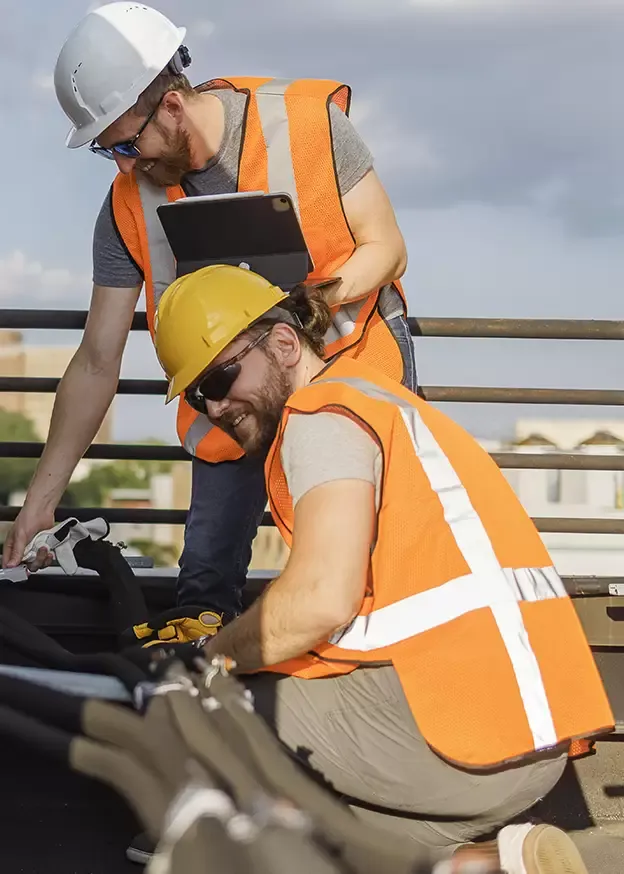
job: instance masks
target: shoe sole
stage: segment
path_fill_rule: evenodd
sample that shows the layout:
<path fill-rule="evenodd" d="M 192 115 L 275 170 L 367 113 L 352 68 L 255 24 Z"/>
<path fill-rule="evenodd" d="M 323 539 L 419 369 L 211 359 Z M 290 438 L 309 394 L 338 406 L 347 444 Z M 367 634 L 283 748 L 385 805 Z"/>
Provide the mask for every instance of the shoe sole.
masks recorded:
<path fill-rule="evenodd" d="M 551 825 L 538 825 L 527 834 L 523 846 L 523 859 L 527 874 L 590 874 L 577 848 L 569 836 L 563 831 Z"/>
<path fill-rule="evenodd" d="M 139 865 L 146 866 L 154 855 L 150 852 L 133 847 L 128 847 L 125 854 L 127 859 L 132 862 Z"/>

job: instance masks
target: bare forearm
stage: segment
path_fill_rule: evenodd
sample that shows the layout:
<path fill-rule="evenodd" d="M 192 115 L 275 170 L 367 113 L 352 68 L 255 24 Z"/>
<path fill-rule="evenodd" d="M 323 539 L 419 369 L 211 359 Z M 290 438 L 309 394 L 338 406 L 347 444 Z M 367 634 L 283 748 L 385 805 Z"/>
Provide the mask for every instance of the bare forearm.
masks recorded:
<path fill-rule="evenodd" d="M 91 367 L 80 349 L 72 360 L 61 382 L 57 391 L 47 442 L 39 464 L 28 491 L 27 501 L 43 507 L 55 508 L 63 493 L 77 464 L 97 433 L 115 394 L 119 373 L 118 367 L 99 371 Z"/>
<path fill-rule="evenodd" d="M 406 260 L 404 247 L 398 244 L 391 246 L 385 243 L 368 242 L 359 246 L 352 255 L 334 274 L 341 279 L 340 283 L 330 287 L 326 300 L 332 305 L 358 299 L 401 277 L 405 270 Z"/>
<path fill-rule="evenodd" d="M 204 648 L 207 659 L 220 654 L 236 661 L 235 673 L 250 673 L 282 662 L 306 653 L 320 641 L 326 639 L 336 629 L 331 617 L 318 612 L 319 601 L 314 599 L 314 587 L 303 584 L 295 589 L 288 581 L 279 578 L 268 589 L 246 612 L 216 635 Z"/>

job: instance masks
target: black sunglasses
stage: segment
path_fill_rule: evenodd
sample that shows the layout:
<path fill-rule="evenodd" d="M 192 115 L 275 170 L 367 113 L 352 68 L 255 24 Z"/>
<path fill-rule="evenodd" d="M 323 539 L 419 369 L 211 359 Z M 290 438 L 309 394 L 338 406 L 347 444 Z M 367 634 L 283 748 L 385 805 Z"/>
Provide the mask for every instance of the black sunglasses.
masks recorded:
<path fill-rule="evenodd" d="M 208 370 L 199 378 L 195 384 L 186 389 L 185 395 L 187 401 L 192 408 L 201 413 L 206 414 L 206 401 L 221 401 L 227 396 L 239 375 L 242 369 L 241 360 L 247 354 L 271 333 L 272 327 L 252 341 L 237 354 L 222 364 Z"/>
<path fill-rule="evenodd" d="M 140 127 L 138 131 L 132 138 L 109 147 L 103 147 L 98 145 L 95 138 L 89 146 L 90 151 L 96 154 L 111 160 L 115 159 L 115 153 L 125 158 L 138 159 L 141 155 L 140 149 L 136 145 L 137 141 L 155 115 L 162 100 L 162 96 L 161 99 L 147 117 Z"/>

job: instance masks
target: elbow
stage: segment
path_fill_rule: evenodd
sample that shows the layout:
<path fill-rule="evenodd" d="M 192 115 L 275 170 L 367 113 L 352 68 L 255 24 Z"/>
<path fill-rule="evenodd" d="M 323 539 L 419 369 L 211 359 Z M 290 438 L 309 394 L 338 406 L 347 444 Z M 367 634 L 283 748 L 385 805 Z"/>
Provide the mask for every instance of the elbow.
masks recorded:
<path fill-rule="evenodd" d="M 117 355 L 115 352 L 94 350 L 86 344 L 80 346 L 75 356 L 75 362 L 87 375 L 111 380 L 117 380 L 121 371 L 122 355 Z"/>
<path fill-rule="evenodd" d="M 358 614 L 362 603 L 362 597 L 352 597 L 345 595 L 338 597 L 334 596 L 331 600 L 326 602 L 323 608 L 319 612 L 318 618 L 319 622 L 319 630 L 323 639 L 327 639 L 340 630 L 349 625 Z"/>
<path fill-rule="evenodd" d="M 395 247 L 395 256 L 394 263 L 393 280 L 399 280 L 406 272 L 408 261 L 407 249 L 403 237 L 399 232 Z"/>

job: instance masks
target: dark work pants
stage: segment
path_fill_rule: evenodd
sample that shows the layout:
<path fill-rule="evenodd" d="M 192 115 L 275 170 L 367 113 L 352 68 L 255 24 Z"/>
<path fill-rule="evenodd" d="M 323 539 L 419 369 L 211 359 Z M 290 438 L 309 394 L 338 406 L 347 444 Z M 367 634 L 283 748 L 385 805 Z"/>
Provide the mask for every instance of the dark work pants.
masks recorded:
<path fill-rule="evenodd" d="M 185 545 L 180 560 L 180 572 L 178 580 L 178 606 L 197 605 L 223 613 L 230 619 L 241 611 L 241 595 L 251 558 L 252 542 L 256 535 L 267 501 L 264 477 L 264 459 L 250 459 L 246 457 L 237 461 L 212 464 L 196 459 L 192 461 L 192 494 L 185 532 Z M 387 324 L 394 335 L 404 360 L 404 384 L 414 392 L 417 388 L 414 349 L 406 319 L 402 315 L 388 320 Z"/>
<path fill-rule="evenodd" d="M 180 572 L 178 580 L 178 606 L 195 605 L 210 608 L 231 618 L 241 611 L 241 595 L 251 558 L 252 543 L 262 518 L 267 500 L 264 477 L 264 459 L 251 459 L 244 456 L 241 460 L 213 464 L 194 458 L 192 462 L 192 493 L 185 533 L 185 544 L 180 560 Z"/>

